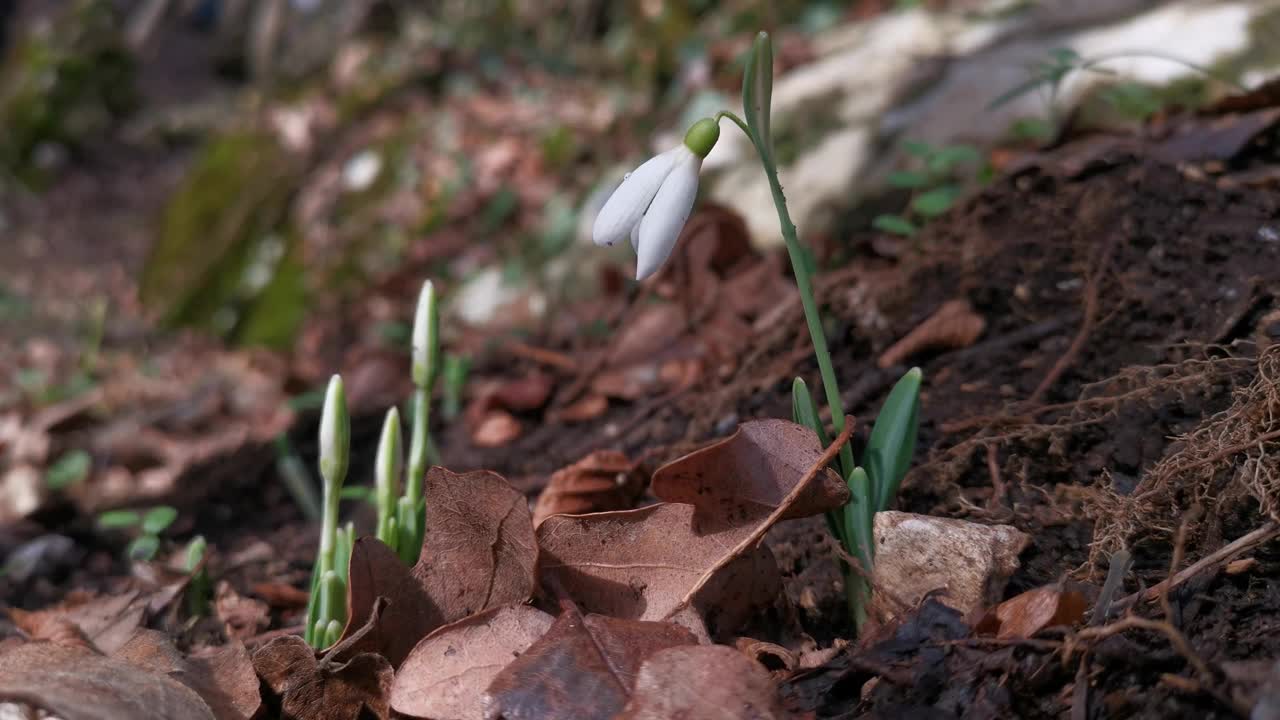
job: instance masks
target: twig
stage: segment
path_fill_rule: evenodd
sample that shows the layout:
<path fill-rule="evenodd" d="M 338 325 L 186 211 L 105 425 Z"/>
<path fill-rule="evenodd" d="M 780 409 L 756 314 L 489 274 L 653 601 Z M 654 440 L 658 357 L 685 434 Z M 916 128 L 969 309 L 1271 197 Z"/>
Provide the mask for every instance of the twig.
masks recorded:
<path fill-rule="evenodd" d="M 1154 593 L 1163 593 L 1183 583 L 1211 566 L 1227 561 L 1235 555 L 1266 542 L 1280 534 L 1280 523 L 1271 521 L 1213 552 L 1169 578 L 1148 589 L 1139 591 L 1116 602 L 1114 608 L 1127 608 L 1149 597 Z"/>
<path fill-rule="evenodd" d="M 1159 633 L 1165 636 L 1174 650 L 1186 660 L 1200 680 L 1201 688 L 1220 702 L 1236 711 L 1240 715 L 1247 717 L 1251 711 L 1250 707 L 1215 689 L 1217 682 L 1216 674 L 1191 646 L 1186 637 L 1167 621 L 1154 620 L 1133 615 L 1129 615 L 1113 623 L 1100 627 L 1085 628 L 1071 637 L 1065 651 L 1064 659 L 1071 656 L 1074 643 L 1080 640 L 1100 640 L 1133 629 L 1140 629 Z"/>
<path fill-rule="evenodd" d="M 1095 264 L 1094 270 L 1089 274 L 1084 291 L 1083 319 L 1080 327 L 1068 348 L 1061 356 L 1033 392 L 1028 402 L 1034 404 L 1040 400 L 1075 360 L 1092 331 L 1097 319 L 1101 280 L 1108 268 L 1114 236 L 1112 233 L 1100 248 L 1100 256 Z"/>
<path fill-rule="evenodd" d="M 699 578 L 681 600 L 665 617 L 669 618 L 690 604 L 696 595 L 714 575 L 758 543 L 772 526 L 784 515 L 799 496 L 817 476 L 827 468 L 848 442 L 855 425 L 854 418 L 846 416 L 843 429 L 818 459 L 780 502 L 776 508 L 746 537 L 725 554 Z"/>

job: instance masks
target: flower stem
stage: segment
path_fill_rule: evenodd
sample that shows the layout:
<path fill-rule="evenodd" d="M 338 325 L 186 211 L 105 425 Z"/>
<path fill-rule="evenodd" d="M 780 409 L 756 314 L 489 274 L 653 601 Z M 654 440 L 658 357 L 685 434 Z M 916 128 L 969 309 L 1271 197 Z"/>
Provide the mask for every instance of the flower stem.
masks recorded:
<path fill-rule="evenodd" d="M 831 414 L 833 431 L 838 434 L 844 430 L 845 414 L 842 400 L 812 286 L 812 278 L 799 241 L 796 228 L 789 215 L 785 197 L 775 168 L 769 163 L 761 145 L 761 139 L 756 137 L 744 121 L 732 112 L 722 111 L 715 116 L 717 120 L 722 117 L 728 118 L 735 122 L 752 141 L 762 161 L 771 190 L 792 269 L 801 299 L 803 311 L 821 376 L 823 388 Z M 846 443 L 841 449 L 840 458 L 843 476 L 848 477 L 855 466 L 851 447 Z"/>

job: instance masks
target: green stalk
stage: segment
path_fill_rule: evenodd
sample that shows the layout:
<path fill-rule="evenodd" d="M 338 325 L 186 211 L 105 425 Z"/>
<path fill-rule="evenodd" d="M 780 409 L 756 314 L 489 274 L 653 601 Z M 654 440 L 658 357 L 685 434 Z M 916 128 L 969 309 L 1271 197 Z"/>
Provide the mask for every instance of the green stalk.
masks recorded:
<path fill-rule="evenodd" d="M 767 139 L 758 138 L 741 118 L 729 111 L 722 111 L 716 116 L 729 118 L 739 126 L 753 142 L 761 159 L 769 183 L 789 258 L 800 296 L 804 315 L 822 380 L 823 388 L 832 417 L 833 432 L 837 435 L 843 431 L 845 422 L 844 407 L 813 290 L 811 273 L 802 248 L 799 242 L 796 228 L 790 217 L 785 197 L 776 170 L 768 160 L 768 154 L 763 144 Z M 847 477 L 855 466 L 851 448 L 847 443 L 840 449 L 840 461 L 843 475 Z"/>
<path fill-rule="evenodd" d="M 376 536 L 393 550 L 397 549 L 397 540 L 395 528 L 398 479 L 403 465 L 403 457 L 401 447 L 401 426 L 398 410 L 393 407 L 387 412 L 382 430 L 375 465 L 377 519 Z"/>

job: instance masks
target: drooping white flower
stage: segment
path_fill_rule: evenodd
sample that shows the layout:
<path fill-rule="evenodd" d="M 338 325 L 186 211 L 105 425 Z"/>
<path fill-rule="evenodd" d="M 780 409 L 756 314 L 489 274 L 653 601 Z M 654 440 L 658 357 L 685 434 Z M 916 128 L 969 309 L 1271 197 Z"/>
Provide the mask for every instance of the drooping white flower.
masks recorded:
<path fill-rule="evenodd" d="M 593 227 L 593 240 L 598 245 L 612 245 L 628 236 L 638 257 L 636 280 L 643 280 L 656 272 L 670 255 L 691 210 L 697 194 L 699 175 L 703 160 L 715 144 L 719 135 L 718 125 L 713 119 L 702 119 L 691 127 L 682 144 L 651 159 L 626 176 L 598 214 Z"/>

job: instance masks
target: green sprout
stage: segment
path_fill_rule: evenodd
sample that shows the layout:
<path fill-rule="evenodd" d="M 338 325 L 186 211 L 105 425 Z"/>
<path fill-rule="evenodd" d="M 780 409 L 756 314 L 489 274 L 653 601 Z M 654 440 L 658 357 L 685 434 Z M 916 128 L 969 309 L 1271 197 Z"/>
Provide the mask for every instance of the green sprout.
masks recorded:
<path fill-rule="evenodd" d="M 443 415 L 448 421 L 455 418 L 462 412 L 462 397 L 471 362 L 466 356 L 448 353 L 445 357 L 442 373 L 443 377 L 443 395 L 441 409 Z"/>
<path fill-rule="evenodd" d="M 411 439 L 407 473 L 403 495 L 397 503 L 396 524 L 398 531 L 396 548 L 402 560 L 408 564 L 416 563 L 425 531 L 425 501 L 423 495 L 423 485 L 429 459 L 436 455 L 429 436 L 430 399 L 440 368 L 439 311 L 434 284 L 429 280 L 424 282 L 416 308 L 412 338 L 412 377 L 413 383 Z"/>
<path fill-rule="evenodd" d="M 980 181 L 990 174 L 990 169 L 974 146 L 960 144 L 937 147 L 918 141 L 906 141 L 904 148 L 915 164 L 912 168 L 891 173 L 887 179 L 889 186 L 912 192 L 905 214 L 882 214 L 873 219 L 873 225 L 876 229 L 893 234 L 909 236 L 914 235 L 922 224 L 948 211 L 964 193 L 961 170 L 966 166 L 977 168 L 977 176 Z"/>
<path fill-rule="evenodd" d="M 131 560 L 148 561 L 154 557 L 160 546 L 160 535 L 178 518 L 178 510 L 169 506 L 155 506 L 143 513 L 133 510 L 114 510 L 101 513 L 97 519 L 98 528 L 105 530 L 120 530 L 137 528 L 138 533 L 125 549 L 125 556 Z"/>
<path fill-rule="evenodd" d="M 188 545 L 185 563 L 185 570 L 191 575 L 186 593 L 188 613 L 192 617 L 201 617 L 209 614 L 209 601 L 211 594 L 210 581 L 204 563 L 207 547 L 206 539 L 202 536 L 195 536 Z"/>
<path fill-rule="evenodd" d="M 377 509 L 376 536 L 394 551 L 398 547 L 397 504 L 397 486 L 403 463 L 403 453 L 401 447 L 401 424 L 398 410 L 392 406 L 387 412 L 382 429 L 375 462 L 375 502 Z"/>
<path fill-rule="evenodd" d="M 341 376 L 333 375 L 326 393 L 319 434 L 319 468 L 323 483 L 322 523 L 318 554 L 315 566 L 304 637 L 315 648 L 330 646 L 345 623 L 347 612 L 345 605 L 346 577 L 353 538 L 353 528 L 349 525 L 341 530 L 338 526 L 338 512 L 342 488 L 348 469 L 350 450 L 350 424 Z M 331 629 L 336 623 L 339 627 L 336 632 Z"/>
<path fill-rule="evenodd" d="M 858 560 L 862 568 L 845 568 L 846 592 L 853 622 L 860 629 L 865 621 L 870 589 L 866 578 L 873 560 L 871 530 L 874 513 L 888 507 L 898 489 L 914 451 L 921 371 L 913 368 L 896 384 L 878 417 L 861 464 L 855 463 L 852 448 L 847 444 L 840 449 L 838 467 L 851 492 L 851 503 L 827 517 L 828 527 L 847 553 Z M 747 134 L 758 154 L 771 189 L 823 385 L 835 435 L 844 430 L 846 414 L 813 289 L 811 256 L 799 241 L 796 228 L 791 219 L 774 160 L 770 130 L 773 53 L 768 33 L 759 32 L 746 61 L 743 84 L 743 105 L 745 120 L 726 110 L 716 116 L 730 119 Z M 804 382 L 798 378 L 793 385 L 793 414 L 796 422 L 811 427 L 825 445 L 830 441 L 817 407 Z"/>

